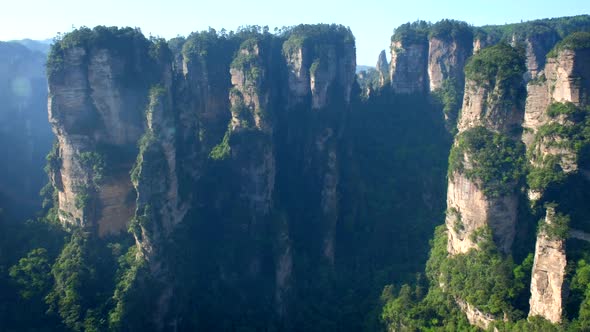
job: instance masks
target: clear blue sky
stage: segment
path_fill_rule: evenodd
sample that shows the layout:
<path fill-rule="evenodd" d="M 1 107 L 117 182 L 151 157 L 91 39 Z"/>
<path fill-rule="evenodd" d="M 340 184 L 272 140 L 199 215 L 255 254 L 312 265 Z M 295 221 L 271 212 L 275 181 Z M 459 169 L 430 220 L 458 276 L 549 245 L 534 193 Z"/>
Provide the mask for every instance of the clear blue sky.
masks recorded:
<path fill-rule="evenodd" d="M 276 1 L 266 0 L 239 1 L 235 0 L 93 0 L 4 0 L 0 10 L 0 40 L 29 38 L 34 39 L 45 39 L 54 37 L 57 32 L 69 32 L 73 27 L 103 25 L 108 25 L 140 27 L 144 33 L 169 38 L 209 28 L 233 30 L 242 25 L 267 25 L 271 28 L 306 23 L 339 23 L 351 28 L 356 38 L 358 64 L 375 65 L 380 49 L 388 49 L 390 37 L 394 28 L 400 24 L 418 19 L 435 22 L 444 18 L 463 20 L 473 25 L 500 24 L 541 18 L 590 14 L 590 0 L 401 0 L 362 0 L 358 1 L 306 0 Z"/>

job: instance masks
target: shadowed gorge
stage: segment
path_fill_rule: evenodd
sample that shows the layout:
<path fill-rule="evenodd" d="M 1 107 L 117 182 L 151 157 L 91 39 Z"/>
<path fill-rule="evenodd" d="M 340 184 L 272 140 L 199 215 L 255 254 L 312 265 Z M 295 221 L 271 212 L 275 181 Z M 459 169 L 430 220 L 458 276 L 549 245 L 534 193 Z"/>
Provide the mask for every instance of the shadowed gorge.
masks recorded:
<path fill-rule="evenodd" d="M 336 24 L 299 25 L 270 32 L 267 27 L 249 26 L 230 32 L 211 29 L 168 40 L 144 36 L 139 29 L 111 27 L 79 28 L 58 37 L 51 46 L 46 62 L 48 94 L 35 97 L 35 104 L 47 101 L 48 121 L 57 140 L 50 149 L 51 134 L 38 129 L 50 184 L 43 190 L 45 201 L 35 220 L 19 221 L 32 215 L 0 214 L 0 320 L 7 330 L 94 331 L 445 331 L 498 329 L 502 331 L 581 330 L 589 327 L 588 259 L 590 176 L 590 16 L 584 15 L 501 26 L 475 27 L 456 20 L 406 23 L 395 29 L 390 41 L 391 62 L 381 51 L 375 68 L 356 73 L 356 40 L 350 28 Z M 13 204 L 1 195 L 0 209 Z M 0 73 L 7 81 L 21 74 Z M 17 318 L 30 307 L 29 320 Z M 43 165 L 27 164 L 27 168 L 42 170 Z"/>

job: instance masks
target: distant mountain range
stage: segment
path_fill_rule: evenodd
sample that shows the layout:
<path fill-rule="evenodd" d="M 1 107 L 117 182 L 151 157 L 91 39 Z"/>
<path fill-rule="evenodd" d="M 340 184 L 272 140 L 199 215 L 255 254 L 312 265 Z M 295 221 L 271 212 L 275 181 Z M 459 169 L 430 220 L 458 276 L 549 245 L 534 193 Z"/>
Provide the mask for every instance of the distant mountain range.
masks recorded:
<path fill-rule="evenodd" d="M 38 40 L 27 39 L 24 39 L 20 40 L 13 40 L 9 42 L 13 42 L 18 43 L 24 46 L 33 51 L 37 51 L 46 54 L 49 52 L 50 45 L 51 45 L 53 41 L 52 39 Z"/>
<path fill-rule="evenodd" d="M 362 71 L 368 71 L 370 69 L 375 69 L 375 66 L 363 65 L 357 65 L 356 68 L 356 72 L 357 74 Z"/>

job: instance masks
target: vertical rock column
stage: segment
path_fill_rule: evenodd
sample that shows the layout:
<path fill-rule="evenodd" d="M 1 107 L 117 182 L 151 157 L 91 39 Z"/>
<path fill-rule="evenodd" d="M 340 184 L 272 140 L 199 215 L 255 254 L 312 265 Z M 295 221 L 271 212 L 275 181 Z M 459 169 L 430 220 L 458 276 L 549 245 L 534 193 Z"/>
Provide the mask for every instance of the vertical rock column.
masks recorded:
<path fill-rule="evenodd" d="M 553 323 L 557 323 L 561 322 L 565 298 L 564 294 L 565 290 L 564 283 L 567 262 L 566 257 L 565 239 L 551 233 L 551 227 L 555 227 L 556 220 L 554 220 L 556 215 L 554 208 L 548 208 L 546 214 L 543 226 L 537 236 L 533 268 L 532 273 L 530 307 L 529 317 L 534 316 L 541 316 Z"/>
<path fill-rule="evenodd" d="M 231 115 L 229 111 L 230 105 L 228 94 L 232 86 L 230 73 L 228 69 L 238 45 L 234 45 L 228 39 L 217 36 L 213 31 L 204 32 L 194 33 L 189 36 L 183 47 L 182 72 L 177 73 L 176 85 L 174 91 L 175 106 L 179 111 L 179 129 L 181 133 L 179 145 L 183 158 L 181 164 L 183 171 L 194 180 L 199 178 L 200 165 L 203 157 L 207 157 L 212 148 L 222 140 L 227 128 Z"/>
<path fill-rule="evenodd" d="M 526 56 L 526 61 L 527 71 L 524 78 L 528 81 L 532 79 L 535 79 L 541 74 L 544 67 L 547 53 L 552 49 L 559 39 L 559 37 L 557 33 L 551 29 L 547 29 L 547 30 L 539 32 L 533 35 L 527 37 L 524 41 Z"/>
<path fill-rule="evenodd" d="M 339 209 L 338 191 L 340 178 L 338 141 L 341 134 L 343 122 L 350 103 L 352 85 L 355 79 L 355 70 L 356 62 L 354 38 L 349 30 L 343 28 L 334 35 L 325 35 L 325 31 L 317 35 L 308 35 L 295 29 L 283 46 L 283 54 L 286 59 L 289 82 L 287 93 L 288 106 L 286 111 L 294 118 L 306 118 L 305 127 L 298 128 L 291 124 L 287 125 L 288 144 L 295 146 L 294 150 L 303 155 L 292 156 L 294 160 L 301 160 L 301 169 L 297 170 L 303 178 L 309 179 L 308 190 L 318 196 L 319 206 L 311 206 L 310 210 L 319 212 L 317 218 L 322 223 L 311 227 L 317 227 L 322 239 L 321 248 L 321 255 L 333 266 L 335 258 L 335 234 Z M 296 141 L 290 134 L 301 135 Z"/>
<path fill-rule="evenodd" d="M 590 67 L 588 63 L 590 56 L 590 49 L 577 47 L 571 41 L 581 39 L 590 40 L 590 34 L 574 34 L 567 37 L 550 52 L 544 69 L 528 85 L 529 94 L 526 107 L 523 140 L 527 144 L 529 160 L 532 170 L 528 180 L 529 188 L 529 199 L 534 203 L 542 199 L 546 188 L 554 182 L 561 181 L 571 174 L 580 171 L 584 173 L 579 164 L 580 151 L 575 140 L 581 138 L 580 131 L 584 129 L 585 112 L 580 110 L 588 106 L 590 89 Z M 566 293 L 565 280 L 567 263 L 566 259 L 564 234 L 555 234 L 555 228 L 565 227 L 559 223 L 564 219 L 556 213 L 553 207 L 547 207 L 545 220 L 537 237 L 531 285 L 530 311 L 528 316 L 540 316 L 554 323 L 559 323 L 562 318 Z"/>
<path fill-rule="evenodd" d="M 176 135 L 177 128 L 173 111 L 172 88 L 172 75 L 171 62 L 162 63 L 164 69 L 159 84 L 153 85 L 149 92 L 149 101 L 145 115 L 146 130 L 139 142 L 140 150 L 134 167 L 131 173 L 131 179 L 137 194 L 135 215 L 129 227 L 134 236 L 138 250 L 140 256 L 147 261 L 151 277 L 163 287 L 158 290 L 157 300 L 150 315 L 157 330 L 164 330 L 171 301 L 174 295 L 174 289 L 171 282 L 170 270 L 165 253 L 166 242 L 177 225 L 182 222 L 189 207 L 188 202 L 184 201 L 179 193 L 178 162 Z"/>
<path fill-rule="evenodd" d="M 511 46 L 501 44 L 482 51 L 472 58 L 470 65 L 466 68 L 467 76 L 462 112 L 458 125 L 459 131 L 451 155 L 456 165 L 450 164 L 449 183 L 447 194 L 447 215 L 446 220 L 448 235 L 448 250 L 450 254 L 466 253 L 470 248 L 477 248 L 476 240 L 471 236 L 475 231 L 485 226 L 490 226 L 496 244 L 502 252 L 510 252 L 515 233 L 515 227 L 517 211 L 517 199 L 514 187 L 516 183 L 515 179 L 496 179 L 487 184 L 480 178 L 472 174 L 477 174 L 477 160 L 473 160 L 475 151 L 482 147 L 467 141 L 470 136 L 501 139 L 503 137 L 515 142 L 512 131 L 520 125 L 523 111 L 522 74 L 524 70 L 524 60 Z M 488 77 L 481 77 L 474 71 L 485 70 L 485 66 L 495 66 L 499 61 L 496 56 L 506 56 L 518 68 L 515 72 L 512 66 L 500 67 Z M 484 185 L 498 186 L 498 180 L 507 182 L 492 191 Z"/>
<path fill-rule="evenodd" d="M 389 66 L 386 55 L 385 50 L 382 50 L 379 55 L 378 60 L 376 65 L 376 69 L 379 75 L 379 86 L 382 87 L 386 85 L 389 81 L 390 77 L 389 76 Z"/>
<path fill-rule="evenodd" d="M 588 63 L 590 56 L 590 49 L 569 49 L 565 40 L 565 48 L 563 43 L 558 44 L 548 59 L 544 69 L 539 73 L 537 78 L 529 82 L 527 86 L 528 94 L 525 113 L 524 130 L 522 138 L 529 151 L 530 162 L 535 172 L 552 172 L 556 174 L 568 174 L 578 170 L 578 152 L 574 148 L 570 137 L 561 134 L 557 129 L 567 129 L 561 131 L 570 132 L 580 125 L 583 120 L 576 116 L 577 110 L 588 106 L 590 89 L 590 67 Z M 538 200 L 542 197 L 545 187 L 550 183 L 540 177 L 532 177 L 529 183 L 529 198 L 534 201 Z"/>
<path fill-rule="evenodd" d="M 464 67 L 469 56 L 471 56 L 473 47 L 473 35 L 472 28 L 465 23 L 456 21 L 443 20 L 433 25 L 429 40 L 428 70 L 429 88 L 443 103 L 443 111 L 447 126 L 453 132 L 461 106 L 462 97 L 464 93 L 465 82 Z"/>
<path fill-rule="evenodd" d="M 59 42 L 52 47 L 49 64 L 49 119 L 59 143 L 51 167 L 51 179 L 58 193 L 59 218 L 64 224 L 84 227 L 91 230 L 96 230 L 99 235 L 117 234 L 124 230 L 134 211 L 134 190 L 128 175 L 136 155 L 136 145 L 144 126 L 142 116 L 148 89 L 144 84 L 158 70 L 148 54 L 149 42 L 141 36 L 132 51 L 120 45 L 131 45 L 131 41 L 125 40 L 115 46 L 104 47 L 85 42 L 81 36 L 78 44 L 63 44 Z M 122 34 L 111 37 L 124 39 L 130 37 Z M 142 75 L 146 80 L 137 80 L 137 75 Z M 102 32 L 88 30 L 89 34 Z"/>
<path fill-rule="evenodd" d="M 134 168 L 131 174 L 132 181 L 137 191 L 137 207 L 134 220 L 131 226 L 139 247 L 140 251 L 150 264 L 150 268 L 155 277 L 162 273 L 162 259 L 160 250 L 162 243 L 182 220 L 189 206 L 181 200 L 178 190 L 177 159 L 174 116 L 172 112 L 172 101 L 170 97 L 170 80 L 160 85 L 154 85 L 150 91 L 150 99 L 146 114 L 147 128 L 139 143 L 140 151 Z"/>
<path fill-rule="evenodd" d="M 465 79 L 463 70 L 467 60 L 472 53 L 472 34 L 466 34 L 463 40 L 456 39 L 449 36 L 431 37 L 429 41 L 428 70 L 429 83 L 430 91 L 434 91 L 442 87 L 444 81 L 450 79 L 454 80 L 458 87 L 463 87 Z"/>
<path fill-rule="evenodd" d="M 391 48 L 391 62 L 389 71 L 392 90 L 396 93 L 404 94 L 419 93 L 427 91 L 428 87 L 428 75 L 427 71 L 428 55 L 428 42 L 425 35 L 415 40 L 404 40 L 404 39 L 392 41 Z"/>
<path fill-rule="evenodd" d="M 234 176 L 239 180 L 238 193 L 240 209 L 245 209 L 249 217 L 242 221 L 243 225 L 238 230 L 240 238 L 247 240 L 254 249 L 241 252 L 241 259 L 246 263 L 239 273 L 256 282 L 274 282 L 273 296 L 276 305 L 275 313 L 280 317 L 287 313 L 288 293 L 291 287 L 292 261 L 288 226 L 285 219 L 274 214 L 276 166 L 276 147 L 273 139 L 276 123 L 276 113 L 279 108 L 275 101 L 281 90 L 272 85 L 278 73 L 278 58 L 273 57 L 275 51 L 270 34 L 254 35 L 243 42 L 230 66 L 231 81 L 232 87 L 229 93 L 229 100 L 231 107 L 231 118 L 227 133 L 228 156 Z M 273 267 L 275 271 L 274 276 L 263 275 L 266 250 L 272 250 Z M 272 243 L 264 243 L 259 240 L 264 237 L 273 238 Z"/>
<path fill-rule="evenodd" d="M 449 176 L 447 196 L 446 230 L 448 238 L 447 249 L 450 256 L 465 254 L 472 250 L 480 250 L 481 232 L 485 233 L 489 228 L 495 246 L 504 254 L 510 253 L 515 235 L 518 203 L 516 186 L 520 179 L 524 162 L 524 148 L 515 135 L 515 129 L 520 125 L 524 107 L 524 99 L 522 75 L 525 70 L 524 57 L 508 45 L 501 44 L 482 50 L 472 58 L 466 68 L 466 81 L 462 112 L 458 124 L 458 132 L 449 159 Z M 481 310 L 462 298 L 455 296 L 455 301 L 467 316 L 471 324 L 484 328 L 497 318 Z"/>
<path fill-rule="evenodd" d="M 269 82 L 268 78 L 269 72 L 266 66 L 270 65 L 270 59 L 265 55 L 272 50 L 265 49 L 260 41 L 254 38 L 244 42 L 231 65 L 230 73 L 233 87 L 230 92 L 231 118 L 229 131 L 230 139 L 231 158 L 235 161 L 241 181 L 241 189 L 240 196 L 245 199 L 253 215 L 264 216 L 268 214 L 272 206 L 275 175 L 275 159 L 272 138 L 273 127 L 270 100 Z"/>

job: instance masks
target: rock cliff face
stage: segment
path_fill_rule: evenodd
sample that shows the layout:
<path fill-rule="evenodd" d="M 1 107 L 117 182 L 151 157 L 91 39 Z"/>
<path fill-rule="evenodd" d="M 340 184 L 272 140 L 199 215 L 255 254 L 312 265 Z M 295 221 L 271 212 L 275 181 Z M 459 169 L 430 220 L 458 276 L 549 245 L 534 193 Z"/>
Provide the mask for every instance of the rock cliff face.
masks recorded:
<path fill-rule="evenodd" d="M 560 102 L 565 101 L 569 101 L 575 104 L 587 104 L 589 99 L 590 89 L 590 82 L 588 82 L 587 77 L 590 77 L 590 66 L 587 61 L 590 57 L 590 49 L 575 50 L 565 49 L 558 52 L 556 59 L 550 61 L 549 67 L 557 66 L 555 69 L 547 67 L 547 79 L 552 85 L 553 99 Z"/>
<path fill-rule="evenodd" d="M 449 185 L 447 193 L 447 216 L 446 221 L 449 241 L 448 250 L 450 254 L 464 253 L 477 246 L 475 240 L 471 235 L 478 229 L 484 226 L 489 226 L 492 230 L 494 241 L 500 250 L 504 252 L 509 252 L 514 238 L 517 213 L 517 198 L 514 190 L 508 190 L 499 196 L 486 197 L 481 180 L 477 178 L 470 180 L 464 175 L 473 171 L 474 166 L 470 160 L 473 156 L 467 151 L 463 151 L 463 155 L 457 157 L 463 160 L 463 169 L 456 170 L 449 179 Z M 510 96 L 508 91 L 517 91 L 522 87 L 519 78 L 501 84 L 494 78 L 490 80 L 477 82 L 468 78 L 466 84 L 462 110 L 458 125 L 459 134 L 482 126 L 497 133 L 510 137 L 515 127 L 519 126 L 522 121 L 522 105 L 521 94 Z M 482 52 L 471 61 L 478 61 L 480 56 L 486 56 L 486 52 Z M 509 46 L 501 46 L 497 48 L 505 48 Z M 499 71 L 496 75 L 503 75 Z"/>
<path fill-rule="evenodd" d="M 94 30 L 81 28 L 54 45 L 49 63 L 49 119 L 59 142 L 49 157 L 50 180 L 57 191 L 58 216 L 64 225 L 104 238 L 130 230 L 136 242 L 136 260 L 148 266 L 121 266 L 126 283 L 155 279 L 157 286 L 150 294 L 157 310 L 148 313 L 157 330 L 210 326 L 206 319 L 237 324 L 263 321 L 253 330 L 287 330 L 280 322 L 310 315 L 295 311 L 334 280 L 328 291 L 339 295 L 341 285 L 337 273 L 355 269 L 365 281 L 364 260 L 369 254 L 357 254 L 348 241 L 365 244 L 391 226 L 390 221 L 368 222 L 374 215 L 385 220 L 398 209 L 378 207 L 386 200 L 401 202 L 369 186 L 381 180 L 379 176 L 361 177 L 363 161 L 382 162 L 380 154 L 399 154 L 391 163 L 394 173 L 407 148 L 384 144 L 382 137 L 364 136 L 367 128 L 385 131 L 395 127 L 381 126 L 380 107 L 411 102 L 424 114 L 439 106 L 429 105 L 428 90 L 445 103 L 454 98 L 453 111 L 459 110 L 458 97 L 463 96 L 447 186 L 447 210 L 443 238 L 438 238 L 435 264 L 448 269 L 449 285 L 454 285 L 456 274 L 464 275 L 463 258 L 490 261 L 510 275 L 491 280 L 494 285 L 513 286 L 511 255 L 523 254 L 514 244 L 521 196 L 518 186 L 524 183 L 524 167 L 510 169 L 525 159 L 521 138 L 527 144 L 531 166 L 539 169 L 550 158 L 561 172 L 577 174 L 579 153 L 560 129 L 576 129 L 581 122 L 573 115 L 589 104 L 590 51 L 561 49 L 545 63 L 545 54 L 558 37 L 552 32 L 513 40 L 515 45 L 524 44 L 525 55 L 489 37 L 457 38 L 452 29 L 436 35 L 434 26 L 423 22 L 393 39 L 391 64 L 382 51 L 377 64 L 380 86 L 391 84 L 391 91 L 378 91 L 375 99 L 358 101 L 380 118 L 368 120 L 352 110 L 356 62 L 354 36 L 342 26 L 297 26 L 274 35 L 255 27 L 228 34 L 212 31 L 194 34 L 173 47 L 162 41 L 145 39 L 137 30 L 98 27 Z M 558 215 L 549 207 L 544 227 L 538 236 L 531 285 L 530 313 L 559 323 L 563 311 L 566 261 L 564 239 L 556 239 L 549 229 Z M 488 329 L 505 308 L 518 310 L 510 294 L 492 304 L 462 295 L 450 294 L 471 324 Z M 436 210 L 435 194 L 445 188 L 415 191 L 421 205 Z M 403 115 L 385 120 L 406 123 L 434 120 Z M 398 181 L 426 187 L 436 187 L 436 179 Z M 126 293 L 136 291 L 135 284 L 117 291 L 116 300 L 124 304 Z M 416 128 L 440 130 L 440 138 L 447 137 L 441 121 Z M 391 267 L 389 257 L 376 257 L 373 264 Z M 355 120 L 362 120 L 349 137 L 345 136 Z M 457 292 L 452 288 L 440 283 L 442 291 Z M 524 83 L 528 80 L 528 96 L 525 103 Z M 396 173 L 385 182 L 397 183 Z M 417 136 L 401 134 L 406 142 Z M 427 226 L 416 225 L 419 233 Z M 228 317 L 208 317 L 220 313 Z M 445 92 L 448 81 L 453 89 Z M 359 137 L 358 145 L 349 142 Z"/>
<path fill-rule="evenodd" d="M 382 50 L 379 55 L 378 60 L 376 66 L 376 70 L 378 71 L 379 77 L 379 86 L 381 87 L 386 85 L 389 81 L 389 66 L 386 55 L 385 50 Z"/>
<path fill-rule="evenodd" d="M 590 90 L 586 78 L 590 76 L 590 66 L 587 65 L 587 60 L 590 56 L 589 51 L 574 51 L 566 49 L 557 53 L 557 55 L 548 59 L 547 64 L 539 74 L 539 78 L 528 83 L 527 88 L 528 93 L 527 97 L 525 115 L 523 140 L 529 147 L 533 142 L 534 136 L 539 128 L 551 120 L 547 113 L 549 105 L 553 102 L 571 102 L 577 105 L 585 105 L 588 101 L 588 94 Z"/>
<path fill-rule="evenodd" d="M 44 69 L 45 54 L 31 50 L 15 42 L 0 42 L 0 154 L 9 157 L 9 161 L 0 163 L 0 199 L 2 207 L 5 213 L 21 218 L 32 217 L 34 211 L 38 210 L 41 203 L 39 199 L 39 192 L 48 179 L 43 170 L 46 155 L 54 138 L 47 120 L 47 90 Z"/>
<path fill-rule="evenodd" d="M 467 58 L 472 55 L 472 44 L 450 39 L 437 38 L 433 37 L 429 41 L 428 72 L 430 91 L 434 91 L 442 87 L 443 82 L 448 79 L 454 79 L 459 86 L 464 86 L 464 73 L 463 69 L 466 63 Z"/>
<path fill-rule="evenodd" d="M 483 312 L 466 302 L 460 299 L 456 299 L 456 302 L 460 309 L 464 312 L 468 319 L 469 323 L 482 329 L 487 329 L 496 319 L 495 317 L 489 314 Z"/>
<path fill-rule="evenodd" d="M 270 65 L 270 58 L 271 50 L 264 47 L 262 41 L 253 39 L 244 42 L 232 64 L 230 71 L 231 75 L 232 89 L 229 97 L 231 105 L 231 120 L 229 129 L 230 142 L 231 156 L 238 170 L 239 176 L 242 180 L 240 196 L 247 200 L 250 208 L 256 214 L 264 216 L 271 210 L 273 197 L 275 174 L 275 164 L 274 147 L 271 142 L 273 127 L 271 111 L 274 105 L 270 104 L 271 99 L 269 87 L 270 77 L 270 70 L 265 66 Z"/>
<path fill-rule="evenodd" d="M 303 109 L 311 107 L 313 113 L 305 115 L 314 119 L 319 125 L 308 127 L 309 133 L 306 138 L 300 136 L 296 143 L 294 140 L 302 128 L 291 127 L 287 128 L 287 144 L 293 146 L 293 151 L 307 151 L 305 155 L 294 156 L 290 158 L 301 161 L 300 168 L 295 172 L 302 172 L 301 175 L 310 179 L 309 185 L 318 193 L 317 199 L 323 220 L 320 230 L 323 238 L 322 251 L 325 258 L 333 265 L 335 254 L 334 239 L 339 207 L 338 196 L 339 178 L 339 164 L 338 141 L 342 126 L 343 118 L 350 106 L 350 96 L 355 77 L 356 61 L 354 43 L 350 33 L 345 33 L 342 39 L 335 39 L 328 42 L 315 41 L 307 46 L 289 47 L 283 46 L 283 53 L 287 60 L 289 79 L 288 99 L 289 103 L 288 112 L 294 116 Z M 301 37 L 296 34 L 286 41 L 284 45 L 291 45 Z M 304 72 L 309 72 L 309 84 L 304 82 L 307 78 Z"/>
<path fill-rule="evenodd" d="M 544 199 L 545 189 L 554 182 L 558 182 L 579 171 L 580 150 L 575 147 L 574 140 L 584 120 L 575 114 L 588 105 L 590 69 L 588 65 L 590 50 L 582 48 L 574 50 L 567 47 L 562 47 L 560 42 L 551 53 L 543 70 L 527 86 L 528 94 L 525 115 L 523 141 L 527 144 L 529 161 L 536 176 L 529 180 L 529 197 L 533 203 Z M 567 262 L 566 257 L 565 238 L 556 236 L 546 230 L 552 228 L 556 222 L 556 213 L 554 207 L 548 207 L 542 230 L 537 237 L 531 287 L 530 309 L 529 316 L 540 316 L 554 323 L 561 322 L 564 312 L 567 293 L 566 268 Z"/>
<path fill-rule="evenodd" d="M 221 140 L 227 128 L 227 124 L 230 118 L 228 93 L 231 87 L 230 73 L 228 69 L 232 58 L 232 53 L 236 51 L 235 47 L 225 40 L 219 39 L 212 35 L 210 39 L 206 38 L 211 32 L 202 32 L 189 37 L 184 45 L 185 51 L 181 51 L 182 63 L 182 69 L 175 81 L 174 98 L 180 110 L 180 118 L 179 125 L 183 133 L 182 143 L 183 167 L 193 178 L 198 178 L 198 171 L 201 167 L 194 167 L 199 155 L 205 154 Z"/>
<path fill-rule="evenodd" d="M 301 36 L 291 36 L 283 46 L 283 54 L 286 60 L 288 72 L 288 100 L 291 108 L 306 102 L 311 97 L 313 109 L 320 109 L 325 107 L 336 100 L 329 101 L 329 97 L 333 91 L 338 91 L 347 104 L 350 100 L 352 85 L 355 79 L 356 57 L 354 44 L 347 41 L 342 45 L 340 40 L 336 43 L 329 42 L 322 46 L 320 51 L 314 51 L 314 47 L 307 46 L 296 41 Z"/>
<path fill-rule="evenodd" d="M 481 232 L 489 228 L 494 243 L 501 253 L 509 254 L 515 237 L 518 208 L 518 202 L 515 179 L 511 179 L 506 182 L 503 189 L 491 193 L 484 175 L 477 175 L 498 171 L 487 168 L 481 160 L 480 150 L 492 140 L 503 140 L 515 146 L 517 137 L 512 133 L 522 122 L 524 103 L 524 94 L 514 92 L 522 89 L 521 75 L 524 71 L 524 60 L 510 46 L 498 45 L 481 51 L 470 60 L 469 66 L 478 65 L 477 70 L 486 70 L 486 63 L 498 49 L 509 56 L 511 61 L 520 67 L 516 72 L 512 72 L 513 67 L 495 67 L 492 75 L 484 78 L 474 75 L 470 68 L 466 68 L 467 76 L 462 110 L 458 122 L 458 133 L 451 153 L 449 174 L 447 195 L 446 230 L 448 238 L 447 251 L 450 256 L 465 254 L 472 250 L 480 250 Z M 456 302 L 469 319 L 470 323 L 483 328 L 488 328 L 494 317 L 461 298 L 455 298 Z M 492 148 L 496 154 L 506 148 L 497 142 Z M 509 72 L 511 78 L 500 82 L 501 76 L 505 80 Z"/>
<path fill-rule="evenodd" d="M 478 84 L 468 79 L 465 85 L 465 91 L 461 113 L 457 127 L 459 132 L 478 126 L 483 126 L 497 132 L 506 133 L 512 132 L 519 127 L 522 122 L 523 110 L 522 100 L 506 95 L 506 91 L 500 88 L 496 85 L 491 86 Z"/>
<path fill-rule="evenodd" d="M 425 38 L 424 40 L 401 42 L 403 41 L 392 41 L 391 49 L 390 79 L 392 88 L 394 92 L 403 94 L 416 93 L 422 93 L 428 90 L 428 81 L 427 65 L 428 61 L 428 43 Z"/>
<path fill-rule="evenodd" d="M 590 54 L 590 50 L 578 50 L 562 49 L 555 52 L 555 57 L 549 57 L 543 70 L 538 74 L 538 78 L 528 83 L 527 88 L 528 93 L 527 97 L 522 139 L 529 151 L 530 163 L 537 169 L 546 169 L 558 167 L 563 173 L 568 174 L 578 170 L 578 153 L 569 142 L 570 138 L 555 132 L 554 128 L 564 128 L 572 131 L 582 121 L 573 115 L 578 107 L 585 107 L 588 103 L 590 68 L 587 64 Z M 540 199 L 543 193 L 542 184 L 533 184 L 529 192 L 529 197 L 534 200 Z"/>
<path fill-rule="evenodd" d="M 535 78 L 540 74 L 544 67 L 547 53 L 550 51 L 559 40 L 558 34 L 554 30 L 550 30 L 527 37 L 524 41 L 526 56 L 526 61 L 527 71 L 524 78 L 528 81 Z"/>
<path fill-rule="evenodd" d="M 179 192 L 179 186 L 175 129 L 175 120 L 172 112 L 171 85 L 171 70 L 166 70 L 163 85 L 154 86 L 150 91 L 149 102 L 146 113 L 146 130 L 140 142 L 140 150 L 134 168 L 131 173 L 131 179 L 137 194 L 135 217 L 133 219 L 131 227 L 140 251 L 149 262 L 153 273 L 157 275 L 160 271 L 160 263 L 158 253 L 162 243 L 182 220 L 188 208 L 187 203 L 182 201 Z"/>
<path fill-rule="evenodd" d="M 565 250 L 565 239 L 549 235 L 546 230 L 542 230 L 538 233 L 535 249 L 534 263 L 532 272 L 531 289 L 530 308 L 529 317 L 534 316 L 540 316 L 554 323 L 561 323 L 564 307 L 566 288 L 564 284 L 565 280 L 567 260 Z M 552 208 L 548 208 L 546 217 L 544 221 L 547 227 L 551 227 L 555 216 L 555 210 Z"/>
<path fill-rule="evenodd" d="M 477 248 L 477 240 L 472 237 L 475 231 L 488 225 L 492 230 L 497 247 L 504 252 L 510 252 L 515 233 L 515 228 L 517 213 L 517 198 L 515 194 L 506 195 L 495 198 L 486 197 L 481 187 L 481 183 L 467 179 L 464 174 L 456 172 L 449 181 L 447 200 L 447 214 L 446 221 L 449 239 L 447 250 L 451 255 L 465 253 L 473 248 Z"/>
<path fill-rule="evenodd" d="M 239 243 L 224 243 L 227 248 L 215 263 L 214 278 L 229 288 L 245 280 L 265 288 L 274 282 L 272 293 L 276 306 L 275 313 L 282 317 L 287 314 L 293 283 L 294 262 L 291 231 L 299 225 L 279 212 L 282 208 L 277 201 L 277 171 L 280 167 L 293 176 L 306 186 L 315 205 L 307 207 L 321 223 L 314 225 L 319 237 L 315 259 L 334 265 L 336 224 L 338 220 L 340 171 L 339 138 L 350 102 L 356 66 L 354 39 L 350 31 L 341 27 L 336 37 L 327 31 L 309 35 L 304 26 L 283 37 L 257 32 L 246 32 L 239 37 L 220 36 L 213 32 L 204 32 L 188 37 L 181 51 L 171 52 L 163 41 L 147 41 L 138 31 L 100 28 L 78 31 L 53 47 L 49 67 L 49 117 L 59 143 L 50 158 L 51 177 L 58 194 L 59 218 L 65 225 L 81 227 L 99 236 L 116 235 L 129 228 L 135 238 L 140 258 L 147 260 L 150 276 L 167 286 L 158 291 L 157 312 L 152 313 L 156 328 L 169 326 L 166 316 L 176 289 L 170 279 L 173 268 L 164 257 L 171 237 L 188 214 L 218 215 L 224 237 L 239 239 Z M 232 294 L 247 298 L 253 295 L 246 289 Z M 282 154 L 279 162 L 278 143 Z"/>
<path fill-rule="evenodd" d="M 144 130 L 142 116 L 147 88 L 122 81 L 121 74 L 130 71 L 141 72 L 147 65 L 134 58 L 141 50 L 134 50 L 135 54 L 123 57 L 115 48 L 74 46 L 52 50 L 63 60 L 63 65 L 55 65 L 49 74 L 49 119 L 59 143 L 57 154 L 60 161 L 53 170 L 52 179 L 58 194 L 59 218 L 65 224 L 94 228 L 102 235 L 117 234 L 126 228 L 126 224 L 132 218 L 134 190 L 128 175 L 132 165 L 137 143 Z M 113 206 L 113 201 L 117 205 L 126 205 L 125 209 Z"/>
<path fill-rule="evenodd" d="M 291 49 L 284 49 L 284 52 L 288 69 L 288 82 L 289 96 L 291 97 L 290 104 L 291 106 L 304 101 L 310 90 L 310 84 L 309 67 L 311 64 L 309 59 L 310 55 L 307 55 L 308 49 L 301 46 Z"/>

